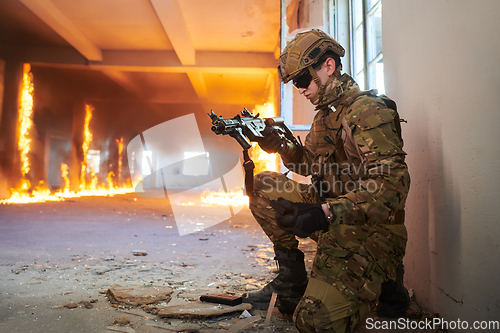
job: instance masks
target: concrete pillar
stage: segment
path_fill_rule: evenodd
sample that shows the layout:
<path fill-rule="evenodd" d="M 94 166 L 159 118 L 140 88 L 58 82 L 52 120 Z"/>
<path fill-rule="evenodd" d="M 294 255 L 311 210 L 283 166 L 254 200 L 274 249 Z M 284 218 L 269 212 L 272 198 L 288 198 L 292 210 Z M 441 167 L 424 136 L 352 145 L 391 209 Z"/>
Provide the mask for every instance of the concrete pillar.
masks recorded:
<path fill-rule="evenodd" d="M 1 125 L 1 121 L 3 106 L 4 87 L 5 67 L 5 61 L 2 59 L 0 59 L 0 123 Z"/>
<path fill-rule="evenodd" d="M 36 99 L 36 94 L 35 92 L 34 101 L 33 126 L 30 132 L 31 141 L 30 157 L 30 171 L 32 187 L 38 187 L 42 181 L 44 186 L 48 186 L 48 166 L 50 154 L 50 132 L 49 128 L 50 124 L 50 120 L 41 111 L 41 109 L 36 107 L 37 104 Z M 37 86 L 35 85 L 34 89 L 37 90 Z"/>
<path fill-rule="evenodd" d="M 84 138 L 84 133 L 85 117 L 86 113 L 85 108 L 85 102 L 81 99 L 77 99 L 74 104 L 73 109 L 72 134 L 71 149 L 69 171 L 70 187 L 71 191 L 78 192 L 80 184 L 81 164 L 83 160 L 83 150 L 82 146 Z"/>
<path fill-rule="evenodd" d="M 3 93 L 3 97 L 1 103 L 2 108 L 0 116 L 0 180 L 0 197 L 10 197 L 10 188 L 16 187 L 21 177 L 20 164 L 20 160 L 17 145 L 18 135 L 17 131 L 18 125 L 19 95 L 22 84 L 23 68 L 23 62 L 3 61 L 0 64 L 0 71 L 2 74 L 0 78 L 0 89 Z"/>
<path fill-rule="evenodd" d="M 49 179 L 49 169 L 50 161 L 51 139 L 51 134 L 50 136 L 51 131 L 50 128 L 47 123 L 44 129 L 44 135 L 43 144 L 44 148 L 43 163 L 43 180 L 46 186 L 50 188 Z"/>

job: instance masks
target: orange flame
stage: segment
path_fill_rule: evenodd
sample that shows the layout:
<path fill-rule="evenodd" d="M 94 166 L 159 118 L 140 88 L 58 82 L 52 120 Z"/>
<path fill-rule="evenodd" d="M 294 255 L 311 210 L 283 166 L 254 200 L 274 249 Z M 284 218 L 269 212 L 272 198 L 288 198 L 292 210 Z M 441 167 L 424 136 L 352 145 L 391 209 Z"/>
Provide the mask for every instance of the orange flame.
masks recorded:
<path fill-rule="evenodd" d="M 260 148 L 257 143 L 253 143 L 249 153 L 254 162 L 255 166 L 254 174 L 267 170 L 268 171 L 277 171 L 278 167 L 278 156 L 275 154 L 269 154 L 264 151 Z M 262 105 L 256 105 L 252 112 L 255 114 L 259 113 L 261 118 L 268 118 L 275 117 L 275 109 L 274 104 L 270 103 L 266 103 Z"/>
<path fill-rule="evenodd" d="M 30 130 L 33 124 L 32 120 L 33 112 L 33 94 L 34 90 L 33 83 L 33 77 L 30 71 L 30 64 L 24 64 L 22 90 L 21 89 L 19 116 L 19 136 L 18 147 L 21 157 L 21 170 L 23 178 L 30 170 L 30 164 L 28 156 L 27 156 L 30 150 L 31 139 L 29 137 Z"/>
<path fill-rule="evenodd" d="M 116 140 L 118 147 L 118 179 L 119 183 L 121 181 L 122 171 L 122 161 L 123 155 L 122 157 L 123 147 L 123 137 L 121 137 L 120 140 Z"/>
<path fill-rule="evenodd" d="M 108 184 L 108 189 L 110 189 L 110 190 L 114 188 L 113 176 L 114 177 L 115 176 L 113 172 L 111 171 L 107 174 L 106 180 Z"/>
<path fill-rule="evenodd" d="M 88 104 L 85 107 L 86 113 L 84 129 L 84 140 L 82 145 L 83 155 L 83 159 L 81 165 L 80 184 L 79 189 L 83 190 L 87 188 L 86 180 L 87 166 L 87 156 L 88 152 L 93 136 L 89 129 L 90 119 L 91 121 L 93 110 L 94 112 L 94 107 Z"/>
<path fill-rule="evenodd" d="M 92 169 L 90 173 L 90 181 L 86 182 L 87 164 L 87 156 L 92 138 L 92 134 L 89 129 L 89 125 L 94 108 L 90 105 L 86 105 L 86 115 L 84 129 L 84 141 L 82 146 L 84 158 L 81 164 L 80 187 L 77 193 L 70 191 L 70 182 L 68 176 L 68 164 L 62 163 L 60 167 L 61 171 L 61 175 L 64 180 L 64 185 L 63 189 L 53 194 L 49 189 L 44 186 L 42 181 L 29 195 L 30 182 L 24 178 L 20 181 L 19 190 L 13 190 L 10 199 L 0 200 L 0 204 L 10 204 L 29 203 L 49 201 L 60 201 L 66 198 L 72 198 L 86 196 L 113 196 L 117 194 L 123 194 L 135 192 L 129 180 L 124 186 L 117 187 L 113 181 L 114 173 L 110 171 L 106 177 L 107 185 L 98 185 L 99 180 L 97 175 Z M 22 173 L 23 177 L 29 170 L 29 160 L 27 156 L 30 141 L 27 135 L 32 124 L 31 117 L 33 107 L 24 104 L 24 100 L 32 103 L 32 96 L 33 90 L 30 75 L 25 75 L 23 90 L 23 96 L 25 96 L 25 90 L 29 92 L 29 97 L 23 97 L 23 103 L 21 109 L 26 111 L 20 119 L 21 126 L 19 147 L 23 157 Z M 119 148 L 120 159 L 119 164 L 121 173 L 121 157 L 123 149 L 123 138 L 121 138 Z M 30 83 L 28 86 L 26 82 Z"/>
<path fill-rule="evenodd" d="M 64 181 L 64 186 L 62 192 L 69 192 L 70 190 L 70 181 L 68 177 L 69 172 L 68 171 L 68 165 L 64 163 L 61 163 L 60 169 L 61 171 L 61 175 Z"/>
<path fill-rule="evenodd" d="M 33 116 L 33 94 L 34 90 L 33 83 L 33 77 L 30 71 L 30 64 L 24 64 L 23 71 L 23 76 L 20 94 L 18 124 L 18 132 L 19 136 L 18 143 L 18 148 L 20 155 L 20 169 L 22 177 L 16 189 L 11 189 L 11 197 L 8 199 L 0 200 L 0 203 L 7 203 L 9 200 L 14 203 L 21 202 L 30 199 L 31 195 L 27 192 L 31 187 L 31 183 L 26 177 L 26 176 L 30 170 L 30 163 L 28 155 L 31 147 L 30 130 L 33 124 L 32 118 Z"/>
<path fill-rule="evenodd" d="M 243 194 L 243 191 L 239 191 L 235 192 L 231 191 L 230 192 L 220 191 L 206 191 L 202 193 L 201 200 L 202 205 L 222 205 L 226 206 L 230 204 L 234 206 L 240 206 L 245 205 L 246 207 L 249 203 L 249 198 Z"/>

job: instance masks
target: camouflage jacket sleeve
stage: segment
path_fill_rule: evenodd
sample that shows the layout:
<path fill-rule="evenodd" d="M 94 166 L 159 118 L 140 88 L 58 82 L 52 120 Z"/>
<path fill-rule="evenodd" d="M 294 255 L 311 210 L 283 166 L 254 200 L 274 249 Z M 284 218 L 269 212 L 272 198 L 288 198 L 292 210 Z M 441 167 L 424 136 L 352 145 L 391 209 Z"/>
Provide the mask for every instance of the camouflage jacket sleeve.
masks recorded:
<path fill-rule="evenodd" d="M 305 158 L 304 153 L 307 150 L 302 147 L 297 145 L 293 142 L 285 138 L 284 139 L 284 143 L 282 148 L 278 152 L 282 159 L 284 165 L 290 170 L 301 175 L 306 176 L 310 175 L 310 170 Z"/>
<path fill-rule="evenodd" d="M 285 138 L 283 148 L 278 152 L 283 160 L 283 164 L 291 171 L 304 176 L 312 175 L 310 170 L 311 164 L 318 166 L 318 156 L 326 156 L 332 146 L 326 142 L 319 144 L 322 140 L 317 140 L 315 130 L 315 124 L 318 123 L 323 115 L 322 110 L 316 113 L 311 130 L 307 135 L 305 139 L 304 146 L 299 146 Z M 318 173 L 318 170 L 314 171 Z"/>
<path fill-rule="evenodd" d="M 327 199 L 330 210 L 336 218 L 331 224 L 374 225 L 380 223 L 394 223 L 394 214 L 399 210 L 403 209 L 409 189 L 410 181 L 406 163 L 404 162 L 405 154 L 402 148 L 402 142 L 398 136 L 394 122 L 395 111 L 387 108 L 381 99 L 370 96 L 366 96 L 357 99 L 347 110 L 344 124 L 348 127 L 346 132 L 351 135 L 359 149 L 360 154 L 366 165 L 365 177 L 358 181 L 358 189 L 333 199 Z"/>

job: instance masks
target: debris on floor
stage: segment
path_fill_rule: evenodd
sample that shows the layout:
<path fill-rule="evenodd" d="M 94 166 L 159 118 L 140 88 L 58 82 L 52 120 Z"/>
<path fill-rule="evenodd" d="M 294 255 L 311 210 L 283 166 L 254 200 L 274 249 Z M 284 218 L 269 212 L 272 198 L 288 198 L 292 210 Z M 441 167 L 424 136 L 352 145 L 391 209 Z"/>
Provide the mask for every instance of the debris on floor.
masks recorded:
<path fill-rule="evenodd" d="M 87 308 L 85 309 L 89 309 L 93 308 L 94 305 L 92 305 L 98 301 L 97 299 L 92 299 L 88 301 L 81 301 L 77 303 L 73 302 L 71 302 L 56 306 L 53 306 L 52 309 L 63 308 L 74 309 L 79 307 L 80 306 Z"/>
<path fill-rule="evenodd" d="M 112 327 L 108 327 L 107 330 L 110 331 L 122 333 L 134 333 L 136 332 L 133 328 L 129 327 L 119 327 L 116 326 Z"/>
<path fill-rule="evenodd" d="M 109 300 L 113 304 L 118 304 L 132 306 L 137 306 L 155 304 L 162 302 L 169 302 L 171 298 L 170 296 L 173 292 L 173 289 L 169 287 L 119 287 L 115 286 L 110 288 L 109 288 L 106 294 Z"/>
<path fill-rule="evenodd" d="M 71 303 L 73 302 L 65 304 L 62 306 L 65 307 L 69 309 L 73 309 L 78 307 L 78 304 L 76 303 Z"/>
<path fill-rule="evenodd" d="M 179 328 L 173 329 L 160 326 L 156 325 L 147 325 L 147 326 L 155 328 L 157 328 L 172 332 L 181 333 L 179 332 L 186 333 L 196 333 L 201 332 L 197 329 L 191 328 Z"/>
<path fill-rule="evenodd" d="M 227 305 L 233 306 L 241 304 L 243 299 L 241 296 L 230 295 L 226 294 L 207 294 L 200 296 L 200 300 L 204 302 L 208 302 Z"/>
<path fill-rule="evenodd" d="M 92 299 L 88 301 L 80 301 L 79 304 L 80 304 L 87 309 L 90 309 L 94 307 L 94 305 L 92 305 L 98 301 L 97 299 Z"/>
<path fill-rule="evenodd" d="M 115 318 L 114 319 L 113 325 L 125 326 L 130 324 L 131 322 L 129 318 L 125 316 L 121 317 Z"/>
<path fill-rule="evenodd" d="M 255 316 L 251 316 L 239 321 L 229 328 L 228 333 L 236 333 L 246 329 L 252 326 L 256 323 L 262 319 L 259 315 Z"/>
<path fill-rule="evenodd" d="M 163 215 L 164 203 L 152 200 L 142 212 L 140 224 L 118 224 L 114 210 L 123 209 L 130 199 L 117 197 L 106 200 L 99 198 L 79 199 L 70 205 L 66 200 L 61 221 L 74 220 L 75 236 L 70 248 L 60 238 L 61 224 L 48 213 L 41 224 L 51 232 L 32 234 L 33 243 L 9 242 L 0 243 L 3 255 L 0 267 L 0 283 L 3 287 L 0 305 L 0 332 L 43 332 L 66 333 L 70 331 L 138 333 L 143 332 L 255 333 L 262 332 L 298 333 L 291 316 L 281 314 L 275 306 L 271 311 L 251 309 L 249 304 L 231 306 L 200 302 L 200 295 L 223 294 L 239 296 L 249 290 L 258 290 L 276 277 L 277 271 L 272 244 L 255 221 L 249 210 L 238 213 L 233 224 L 225 222 L 209 230 L 179 237 L 171 214 Z M 32 222 L 37 221 L 39 209 L 21 206 L 5 208 L 20 216 L 26 216 L 17 222 L 25 224 L 0 223 L 3 228 L 11 228 L 11 235 L 18 235 L 18 229 L 29 230 Z M 316 242 L 301 238 L 299 248 L 304 252 L 307 271 L 311 269 L 316 249 Z M 407 314 L 410 320 L 422 321 L 437 315 L 425 312 L 416 305 Z M 126 316 L 131 323 L 120 326 L 114 319 Z M 103 232 L 94 232 L 94 221 L 100 221 Z M 356 333 L 372 333 L 367 328 L 361 327 Z M 133 256 L 133 252 L 147 252 L 147 256 Z M 39 245 L 37 252 L 31 252 L 35 240 Z M 405 333 L 431 333 L 420 330 L 411 330 Z M 115 230 L 114 238 L 103 230 Z M 60 210 L 60 204 L 54 204 L 53 209 Z M 155 214 L 150 213 L 150 206 L 156 209 Z M 231 226 L 248 224 L 248 228 Z M 143 235 L 130 237 L 140 231 Z M 166 228 L 164 221 L 169 218 Z"/>
<path fill-rule="evenodd" d="M 202 302 L 193 302 L 191 303 L 181 304 L 163 307 L 164 308 L 159 309 L 158 316 L 161 318 L 195 318 L 217 316 L 229 313 L 236 312 L 242 312 L 246 310 L 251 310 L 252 306 L 249 304 L 245 303 L 234 306 L 230 306 L 226 305 Z"/>

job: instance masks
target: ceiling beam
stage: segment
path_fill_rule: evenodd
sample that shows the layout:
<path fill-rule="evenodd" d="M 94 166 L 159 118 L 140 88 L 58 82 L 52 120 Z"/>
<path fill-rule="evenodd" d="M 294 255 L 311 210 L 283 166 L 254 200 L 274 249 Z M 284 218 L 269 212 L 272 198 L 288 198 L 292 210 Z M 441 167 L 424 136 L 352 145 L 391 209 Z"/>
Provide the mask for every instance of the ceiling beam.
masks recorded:
<path fill-rule="evenodd" d="M 193 65 L 182 65 L 176 55 L 174 51 L 124 51 L 102 50 L 102 61 L 86 61 L 84 57 L 72 48 L 50 47 L 15 47 L 9 46 L 3 47 L 0 43 L 0 57 L 7 59 L 15 58 L 20 61 L 55 67 L 104 69 L 126 71 L 150 72 L 201 73 L 253 73 L 272 72 L 276 70 L 277 61 L 272 53 L 258 52 L 248 52 L 200 51 L 196 52 L 197 63 Z"/>
<path fill-rule="evenodd" d="M 168 37 L 182 65 L 194 65 L 196 61 L 196 53 L 182 11 L 177 0 L 150 0 L 151 3 L 162 25 L 164 30 Z"/>
<path fill-rule="evenodd" d="M 196 64 L 192 65 L 182 65 L 177 58 L 174 51 L 103 51 L 103 60 L 100 62 L 90 62 L 89 65 L 97 69 L 106 67 L 124 71 L 164 72 L 185 73 L 255 73 L 272 72 L 276 70 L 277 61 L 274 57 L 273 53 L 243 52 L 230 52 L 200 51 L 196 52 Z"/>
<path fill-rule="evenodd" d="M 204 78 L 203 79 L 203 74 L 199 72 L 196 72 L 192 73 L 187 73 L 187 74 L 192 85 L 199 98 L 202 100 L 206 99 L 208 94 L 207 93 L 207 89 Z"/>
<path fill-rule="evenodd" d="M 23 4 L 57 33 L 63 38 L 89 61 L 102 61 L 102 51 L 86 38 L 67 17 L 49 0 L 18 0 Z"/>
<path fill-rule="evenodd" d="M 268 68 L 254 67 L 216 67 L 212 66 L 208 67 L 186 67 L 178 66 L 180 67 L 143 66 L 103 65 L 95 64 L 91 65 L 71 64 L 62 64 L 58 63 L 40 62 L 35 60 L 33 61 L 25 61 L 34 65 L 46 67 L 81 69 L 90 69 L 104 71 L 144 72 L 173 73 L 184 73 L 189 74 L 193 73 L 195 74 L 200 73 L 223 74 L 251 74 L 255 75 L 260 74 L 271 74 L 276 72 L 276 68 L 266 67 Z"/>
<path fill-rule="evenodd" d="M 84 65 L 88 64 L 88 60 L 74 48 L 69 46 L 63 47 L 23 46 L 16 45 L 16 46 L 4 44 L 0 43 L 0 56 L 4 59 L 12 59 L 23 62 L 28 63 L 34 62 L 51 64 Z"/>

